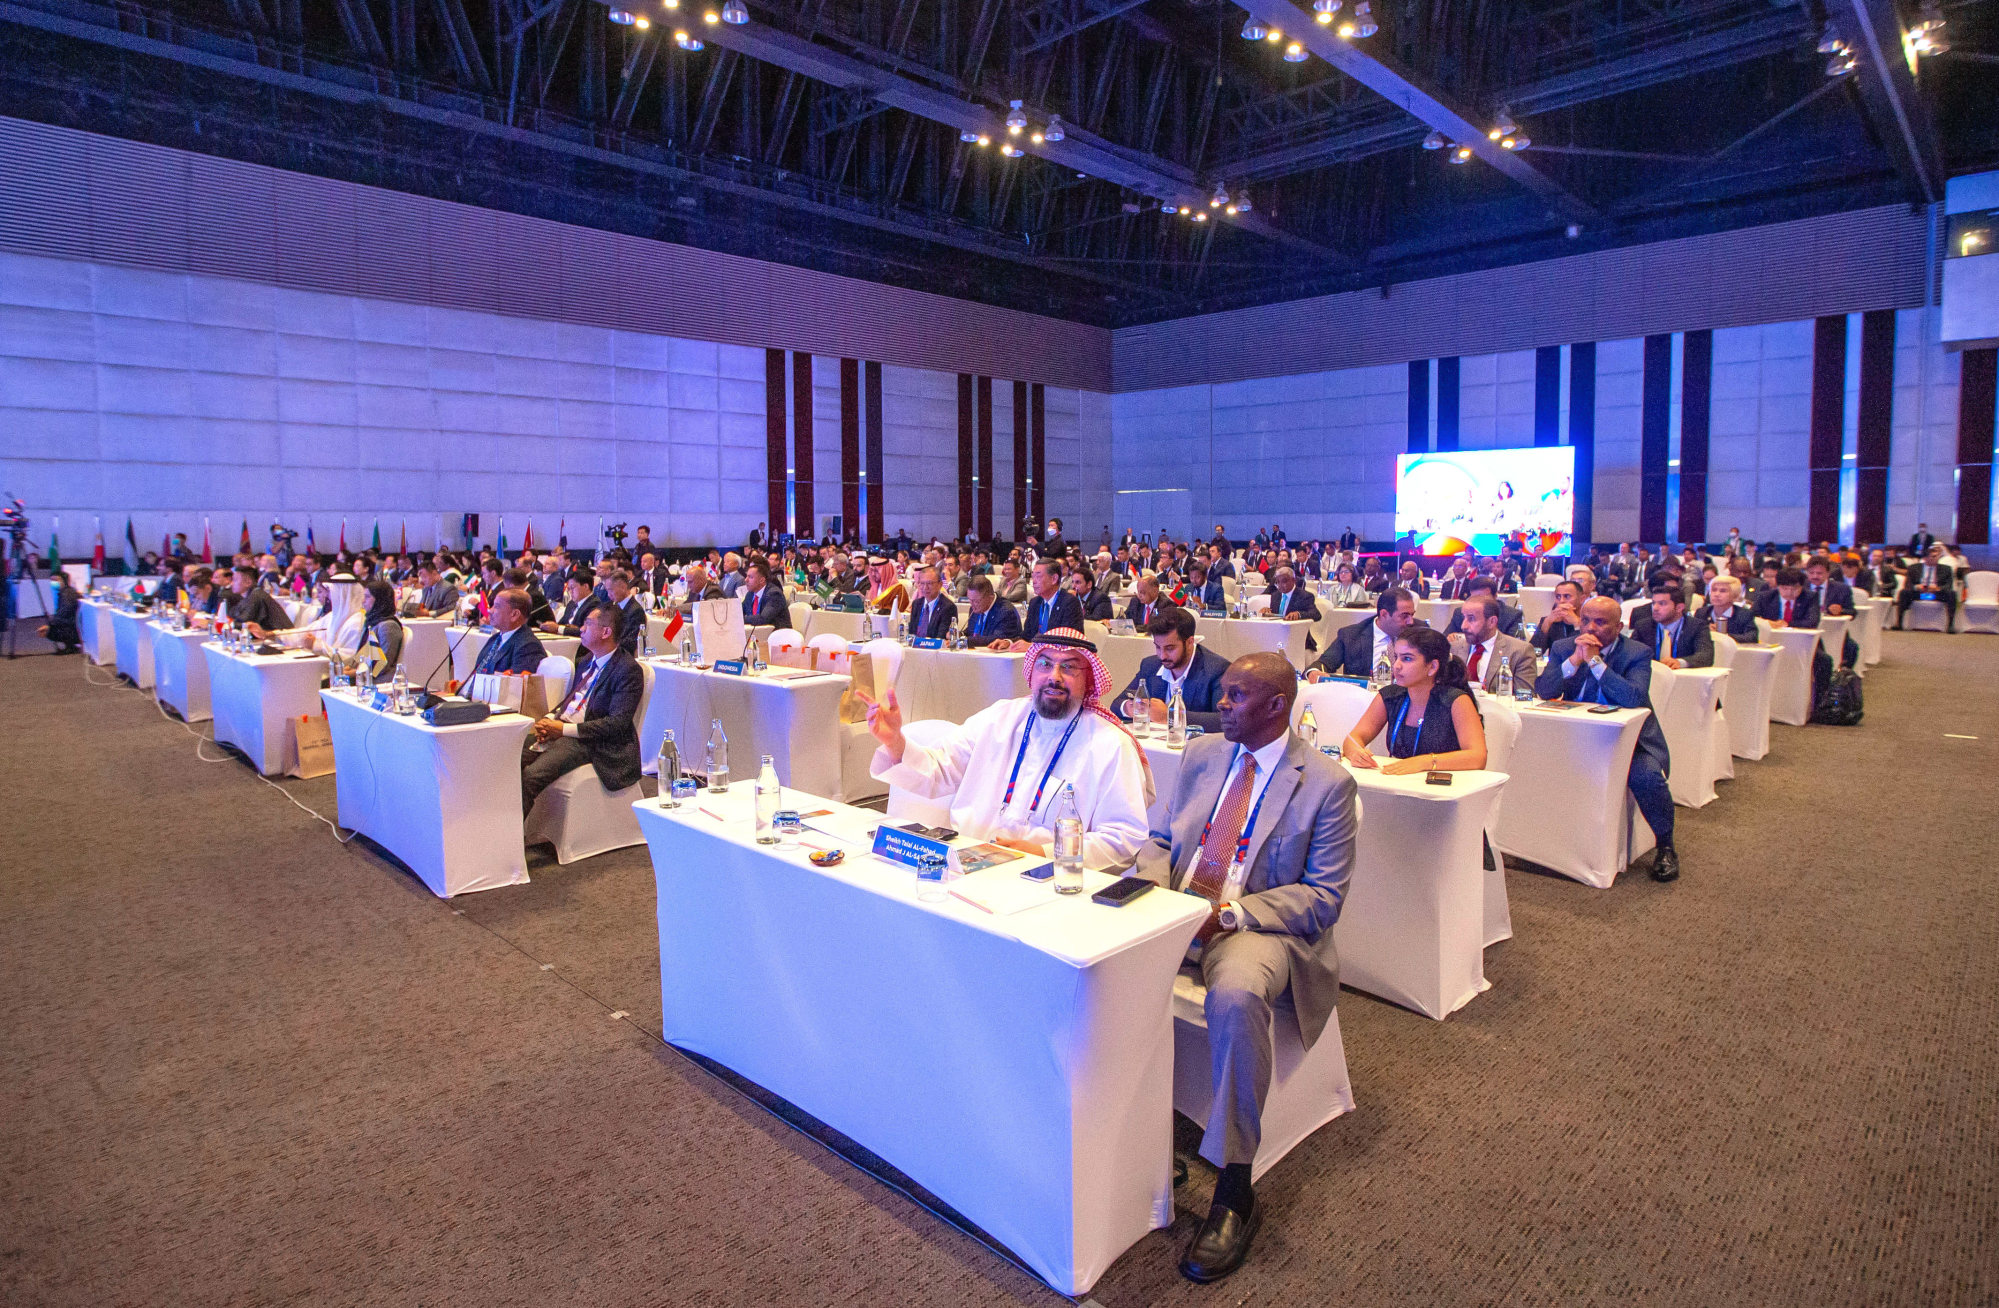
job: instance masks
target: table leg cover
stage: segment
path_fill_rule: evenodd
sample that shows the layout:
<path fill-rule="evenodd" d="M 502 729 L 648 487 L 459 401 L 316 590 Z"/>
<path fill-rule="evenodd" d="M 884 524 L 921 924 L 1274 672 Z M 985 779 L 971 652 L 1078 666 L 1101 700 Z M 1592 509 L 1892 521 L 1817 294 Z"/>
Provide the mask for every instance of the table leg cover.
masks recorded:
<path fill-rule="evenodd" d="M 747 796 L 720 796 L 726 829 L 692 809 L 669 814 L 649 800 L 637 806 L 656 872 L 665 1040 L 732 1068 L 862 1144 L 967 1217 L 1062 1294 L 1081 1295 L 1134 1241 L 1171 1222 L 1171 992 L 1177 965 L 1206 907 L 1192 897 L 1151 894 L 1118 911 L 1077 899 L 995 919 L 956 901 L 936 906 L 915 902 L 910 874 L 857 851 L 838 869 L 816 870 L 802 856 L 760 849 L 748 840 Z M 1064 913 L 1081 923 L 1090 911 L 1133 915 L 1106 924 L 1126 938 L 1084 957 L 1064 957 L 1037 937 Z"/>
<path fill-rule="evenodd" d="M 1636 810 L 1628 790 L 1629 767 L 1646 709 L 1623 709 L 1602 716 L 1575 709 L 1522 708 L 1520 734 L 1510 765 L 1509 793 L 1496 825 L 1497 844 L 1505 852 L 1601 889 L 1611 885 L 1620 869 L 1653 847 L 1653 834 Z"/>
<path fill-rule="evenodd" d="M 642 769 L 655 774 L 659 747 L 667 729 L 674 729 L 684 769 L 705 772 L 704 752 L 714 719 L 721 719 L 729 741 L 729 762 L 733 779 L 753 782 L 761 754 L 772 754 L 781 785 L 838 800 L 881 791 L 879 786 L 846 796 L 842 765 L 843 741 L 838 715 L 839 701 L 849 682 L 845 677 L 827 676 L 783 680 L 705 672 L 653 659 L 654 688 L 639 729 Z"/>
<path fill-rule="evenodd" d="M 295 722 L 298 717 L 321 711 L 318 690 L 327 665 L 323 658 L 289 655 L 274 657 L 231 654 L 212 644 L 202 647 L 208 668 L 215 740 L 239 748 L 262 775 L 277 776 L 289 769 L 295 750 Z"/>
<path fill-rule="evenodd" d="M 142 616 L 117 610 L 113 615 L 113 626 L 116 668 L 118 673 L 130 679 L 137 688 L 150 689 L 154 684 L 152 640 L 154 629 Z"/>
<path fill-rule="evenodd" d="M 199 650 L 209 638 L 208 633 L 191 630 L 176 632 L 153 628 L 153 667 L 156 698 L 174 707 L 187 722 L 205 721 L 211 716 L 206 662 Z"/>

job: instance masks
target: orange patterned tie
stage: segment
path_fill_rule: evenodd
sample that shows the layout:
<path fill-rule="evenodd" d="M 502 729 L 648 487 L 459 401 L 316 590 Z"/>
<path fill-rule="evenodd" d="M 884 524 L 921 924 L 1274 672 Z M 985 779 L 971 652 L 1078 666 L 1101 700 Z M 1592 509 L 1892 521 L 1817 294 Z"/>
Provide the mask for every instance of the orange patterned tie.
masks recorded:
<path fill-rule="evenodd" d="M 1211 903 L 1219 903 L 1248 817 L 1257 771 L 1257 763 L 1253 755 L 1246 755 L 1208 827 L 1186 892 L 1205 898 Z M 1214 931 L 1205 924 L 1195 941 L 1204 944 Z"/>

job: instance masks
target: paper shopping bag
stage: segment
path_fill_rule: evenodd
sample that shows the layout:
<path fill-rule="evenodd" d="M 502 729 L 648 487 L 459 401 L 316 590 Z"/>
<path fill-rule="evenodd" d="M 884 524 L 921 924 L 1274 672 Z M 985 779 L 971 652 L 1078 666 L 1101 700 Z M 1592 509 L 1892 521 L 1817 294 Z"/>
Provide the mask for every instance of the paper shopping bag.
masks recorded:
<path fill-rule="evenodd" d="M 326 718 L 322 713 L 303 715 L 293 719 L 295 746 L 292 766 L 288 770 L 289 775 L 301 778 L 314 778 L 333 773 L 335 766 L 330 730 Z"/>
<path fill-rule="evenodd" d="M 521 713 L 533 721 L 548 715 L 550 707 L 547 695 L 547 684 L 538 672 L 517 674 L 521 685 L 516 706 Z"/>
<path fill-rule="evenodd" d="M 875 686 L 872 657 L 865 652 L 857 651 L 852 654 L 852 677 L 849 688 L 841 694 L 839 721 L 844 724 L 863 723 L 867 721 L 868 705 L 857 692 L 857 688 L 865 689 L 871 694 L 875 694 Z"/>

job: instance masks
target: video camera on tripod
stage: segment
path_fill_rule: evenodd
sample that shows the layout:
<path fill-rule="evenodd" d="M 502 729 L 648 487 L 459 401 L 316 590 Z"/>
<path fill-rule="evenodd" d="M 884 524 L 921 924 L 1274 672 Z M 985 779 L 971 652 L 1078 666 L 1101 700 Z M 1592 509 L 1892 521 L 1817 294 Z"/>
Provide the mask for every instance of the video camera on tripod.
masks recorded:
<path fill-rule="evenodd" d="M 291 545 L 296 539 L 299 533 L 294 529 L 287 528 L 283 524 L 275 522 L 270 526 L 270 536 L 274 549 Z"/>
<path fill-rule="evenodd" d="M 626 530 L 627 523 L 622 521 L 611 525 L 604 534 L 613 542 L 614 549 L 622 550 L 628 534 Z"/>
<path fill-rule="evenodd" d="M 25 543 L 30 522 L 22 499 L 9 497 L 8 503 L 0 507 L 0 530 L 4 530 L 12 545 L 18 548 Z"/>

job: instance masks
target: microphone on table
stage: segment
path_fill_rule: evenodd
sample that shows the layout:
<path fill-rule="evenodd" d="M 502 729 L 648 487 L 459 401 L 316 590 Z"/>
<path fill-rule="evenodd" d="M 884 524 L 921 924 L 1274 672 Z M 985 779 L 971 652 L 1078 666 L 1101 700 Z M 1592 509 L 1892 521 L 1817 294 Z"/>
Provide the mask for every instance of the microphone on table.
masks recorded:
<path fill-rule="evenodd" d="M 444 701 L 444 697 L 428 689 L 428 683 L 452 658 L 455 653 L 456 646 L 472 628 L 468 627 L 464 629 L 456 640 L 448 640 L 446 654 L 442 657 L 425 678 L 423 684 L 425 688 L 417 701 L 419 710 L 428 709 Z"/>

